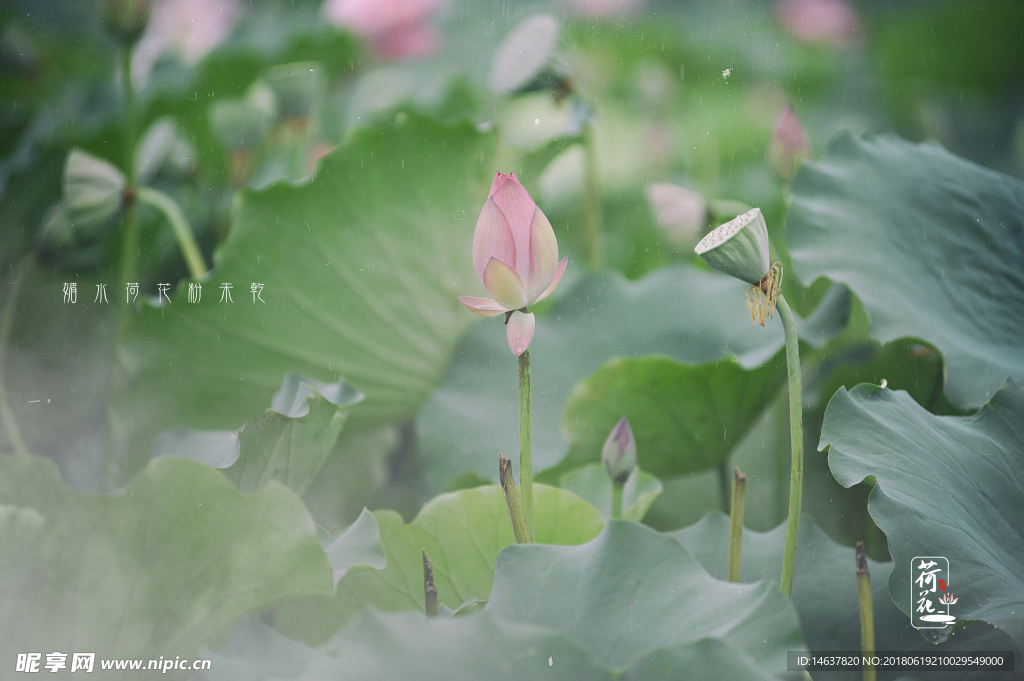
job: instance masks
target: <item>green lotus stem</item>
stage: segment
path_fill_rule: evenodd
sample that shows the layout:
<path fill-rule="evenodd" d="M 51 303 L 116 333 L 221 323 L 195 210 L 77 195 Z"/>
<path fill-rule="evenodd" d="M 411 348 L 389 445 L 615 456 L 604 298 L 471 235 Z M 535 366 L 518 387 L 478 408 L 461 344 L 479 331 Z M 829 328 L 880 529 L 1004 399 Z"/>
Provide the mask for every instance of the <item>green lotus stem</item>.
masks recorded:
<path fill-rule="evenodd" d="M 584 125 L 583 133 L 584 139 L 585 171 L 585 218 L 587 242 L 587 259 L 589 268 L 596 271 L 603 268 L 602 219 L 602 212 L 599 181 L 597 171 L 596 148 L 592 121 Z"/>
<path fill-rule="evenodd" d="M 527 544 L 532 542 L 528 535 L 518 494 L 512 473 L 510 460 L 499 453 L 499 477 L 506 501 L 514 536 L 518 544 Z"/>
<path fill-rule="evenodd" d="M 532 477 L 532 418 L 530 368 L 530 354 L 528 348 L 518 358 L 519 416 L 520 462 L 520 479 L 522 494 L 523 516 L 528 539 L 532 543 L 535 539 L 533 482 Z"/>
<path fill-rule="evenodd" d="M 872 596 L 864 541 L 858 541 L 856 545 L 856 558 L 861 627 L 861 644 L 863 657 L 873 657 L 875 652 Z M 869 664 L 863 667 L 863 681 L 875 681 L 876 677 L 875 665 Z"/>
<path fill-rule="evenodd" d="M 137 129 L 136 113 L 134 102 L 134 93 L 131 78 L 131 64 L 132 48 L 130 44 L 124 46 L 121 52 L 121 74 L 125 100 L 124 122 L 124 166 L 129 186 L 134 185 L 135 175 L 135 149 Z"/>
<path fill-rule="evenodd" d="M 802 497 L 803 456 L 802 397 L 801 375 L 798 340 L 793 314 L 783 295 L 779 293 L 776 304 L 784 328 L 786 349 L 789 389 L 791 456 L 790 498 L 781 580 L 781 589 L 787 597 L 791 597 Z"/>
<path fill-rule="evenodd" d="M 437 618 L 439 614 L 438 596 L 433 577 L 433 573 L 431 564 L 427 557 L 424 549 L 422 549 L 422 555 L 424 575 L 425 611 L 427 618 Z"/>
<path fill-rule="evenodd" d="M 3 317 L 0 321 L 0 414 L 6 427 L 8 436 L 17 453 L 27 455 L 29 451 L 26 442 L 23 438 L 7 399 L 7 392 L 3 380 L 4 361 L 16 311 L 16 307 L 23 281 L 27 277 L 34 256 L 30 253 L 22 258 L 12 275 L 11 289 L 4 307 Z"/>
<path fill-rule="evenodd" d="M 611 512 L 611 519 L 616 520 L 621 519 L 622 515 L 622 501 L 623 497 L 624 483 L 613 481 Z"/>
<path fill-rule="evenodd" d="M 720 490 L 721 506 L 723 513 L 731 513 L 730 494 L 733 485 L 733 477 L 729 470 L 729 466 L 727 461 L 722 461 L 718 467 Z"/>
<path fill-rule="evenodd" d="M 141 187 L 136 190 L 136 198 L 140 201 L 146 203 L 155 208 L 163 214 L 172 228 L 192 277 L 198 279 L 204 276 L 207 271 L 207 267 L 184 214 L 172 198 L 161 192 L 149 187 Z"/>
<path fill-rule="evenodd" d="M 742 540 L 746 477 L 737 466 L 734 471 L 732 493 L 732 504 L 730 518 L 730 538 L 728 560 L 728 581 L 738 583 L 740 579 L 741 553 Z"/>

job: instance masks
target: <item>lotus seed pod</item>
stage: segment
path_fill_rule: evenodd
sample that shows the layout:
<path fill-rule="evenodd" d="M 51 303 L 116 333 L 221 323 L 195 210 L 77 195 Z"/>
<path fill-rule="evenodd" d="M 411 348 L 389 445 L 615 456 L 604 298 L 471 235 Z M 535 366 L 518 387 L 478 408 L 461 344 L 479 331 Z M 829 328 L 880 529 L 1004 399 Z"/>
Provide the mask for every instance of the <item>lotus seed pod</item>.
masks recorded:
<path fill-rule="evenodd" d="M 103 19 L 106 28 L 122 43 L 130 45 L 135 43 L 145 30 L 150 16 L 151 4 L 149 0 L 104 0 L 102 5 Z"/>
<path fill-rule="evenodd" d="M 609 477 L 617 484 L 624 484 L 637 466 L 637 450 L 635 440 L 627 417 L 623 416 L 612 430 L 605 443 L 602 452 L 602 463 Z"/>
<path fill-rule="evenodd" d="M 64 170 L 63 203 L 68 218 L 76 230 L 89 231 L 101 225 L 105 225 L 123 207 L 125 190 L 127 185 L 125 175 L 109 162 L 76 148 L 71 150 L 67 157 Z"/>
<path fill-rule="evenodd" d="M 766 225 L 759 208 L 755 208 L 718 227 L 703 238 L 693 250 L 709 265 L 729 275 L 753 285 L 759 283 L 770 271 L 769 243 Z"/>

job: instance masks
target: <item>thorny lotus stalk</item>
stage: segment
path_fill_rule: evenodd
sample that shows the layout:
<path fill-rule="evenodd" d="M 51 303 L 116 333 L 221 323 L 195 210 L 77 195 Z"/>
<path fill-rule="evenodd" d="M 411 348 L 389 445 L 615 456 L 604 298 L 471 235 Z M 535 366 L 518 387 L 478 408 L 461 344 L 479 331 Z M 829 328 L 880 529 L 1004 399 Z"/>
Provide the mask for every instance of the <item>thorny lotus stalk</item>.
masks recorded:
<path fill-rule="evenodd" d="M 433 576 L 432 566 L 423 548 L 422 553 L 424 576 L 425 610 L 426 618 L 437 618 L 439 614 L 438 596 Z"/>
<path fill-rule="evenodd" d="M 856 564 L 861 627 L 861 642 L 862 654 L 867 658 L 873 657 L 875 652 L 873 613 L 873 607 L 869 573 L 867 563 L 864 541 L 858 541 L 856 545 Z M 876 671 L 874 664 L 865 664 L 863 670 L 863 681 L 875 681 Z"/>
<path fill-rule="evenodd" d="M 730 536 L 728 560 L 728 570 L 727 579 L 731 582 L 739 582 L 740 578 L 741 554 L 746 478 L 736 466 L 733 477 L 732 504 L 730 518 Z"/>
<path fill-rule="evenodd" d="M 766 319 L 772 317 L 774 307 L 778 308 L 785 335 L 789 394 L 791 457 L 790 500 L 780 588 L 787 597 L 791 595 L 802 498 L 803 455 L 802 400 L 801 374 L 798 338 L 793 315 L 785 299 L 779 291 L 783 273 L 780 264 L 770 265 L 767 227 L 759 208 L 755 208 L 716 228 L 704 238 L 694 249 L 709 265 L 751 285 L 747 293 L 747 303 L 754 322 L 764 324 Z"/>
<path fill-rule="evenodd" d="M 499 454 L 499 478 L 504 494 L 514 536 L 518 544 L 524 544 L 531 543 L 527 533 L 519 498 L 511 470 L 511 460 Z"/>
<path fill-rule="evenodd" d="M 532 479 L 532 404 L 530 370 L 530 354 L 528 348 L 518 358 L 519 421 L 520 457 L 520 478 L 522 493 L 523 514 L 527 536 L 530 542 L 535 541 L 533 484 Z"/>

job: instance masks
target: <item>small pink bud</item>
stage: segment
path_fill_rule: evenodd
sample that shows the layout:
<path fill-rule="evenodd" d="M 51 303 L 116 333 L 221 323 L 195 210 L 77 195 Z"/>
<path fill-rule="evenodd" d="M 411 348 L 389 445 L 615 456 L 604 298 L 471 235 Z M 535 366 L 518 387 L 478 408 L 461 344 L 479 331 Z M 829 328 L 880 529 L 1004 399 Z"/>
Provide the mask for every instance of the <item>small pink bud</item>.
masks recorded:
<path fill-rule="evenodd" d="M 789 182 L 800 162 L 810 154 L 810 144 L 808 136 L 794 110 L 787 104 L 780 113 L 774 127 L 768 153 L 771 166 L 776 173 L 784 182 Z"/>
<path fill-rule="evenodd" d="M 548 297 L 560 280 L 567 264 L 567 257 L 559 262 L 557 241 L 549 221 L 513 173 L 508 175 L 497 173 L 477 223 L 473 243 L 473 260 L 476 273 L 493 299 L 464 296 L 458 299 L 470 310 L 483 317 L 511 313 L 506 320 L 510 348 L 517 357 L 528 348 L 534 332 L 534 317 L 526 311 L 527 307 Z"/>
<path fill-rule="evenodd" d="M 602 463 L 609 477 L 617 484 L 623 484 L 637 467 L 637 450 L 635 440 L 627 417 L 623 416 L 612 430 L 605 443 L 602 452 Z"/>

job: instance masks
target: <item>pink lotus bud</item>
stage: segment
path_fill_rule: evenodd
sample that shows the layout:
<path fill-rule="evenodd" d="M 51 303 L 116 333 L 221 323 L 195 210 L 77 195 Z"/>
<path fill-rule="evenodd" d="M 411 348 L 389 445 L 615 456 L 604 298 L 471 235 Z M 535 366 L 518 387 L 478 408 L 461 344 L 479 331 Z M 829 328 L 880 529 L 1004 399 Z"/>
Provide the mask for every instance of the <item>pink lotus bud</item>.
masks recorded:
<path fill-rule="evenodd" d="M 775 8 L 782 24 L 791 35 L 803 41 L 840 45 L 852 42 L 857 24 L 855 14 L 846 0 L 782 0 Z"/>
<path fill-rule="evenodd" d="M 382 57 L 393 59 L 413 58 L 428 55 L 436 49 L 438 43 L 435 30 L 427 23 L 430 17 L 438 8 L 440 0 L 327 0 L 322 7 L 322 13 L 330 23 L 347 28 L 367 39 L 375 52 Z"/>
<path fill-rule="evenodd" d="M 769 149 L 769 162 L 779 177 L 784 181 L 788 182 L 792 177 L 800 161 L 809 155 L 810 149 L 809 139 L 799 119 L 791 106 L 787 104 L 780 113 L 774 127 Z"/>
<path fill-rule="evenodd" d="M 637 465 L 637 450 L 635 440 L 627 417 L 623 416 L 610 433 L 604 445 L 602 452 L 602 463 L 607 473 L 614 483 L 623 484 L 629 477 Z"/>
<path fill-rule="evenodd" d="M 473 243 L 473 260 L 476 273 L 493 299 L 463 296 L 458 299 L 474 313 L 489 317 L 505 313 L 509 345 L 514 355 L 519 356 L 528 348 L 534 334 L 535 322 L 534 315 L 526 311 L 527 307 L 548 297 L 560 281 L 567 264 L 567 257 L 558 262 L 558 247 L 555 235 L 549 221 L 513 173 L 508 175 L 497 173 L 477 223 Z"/>

